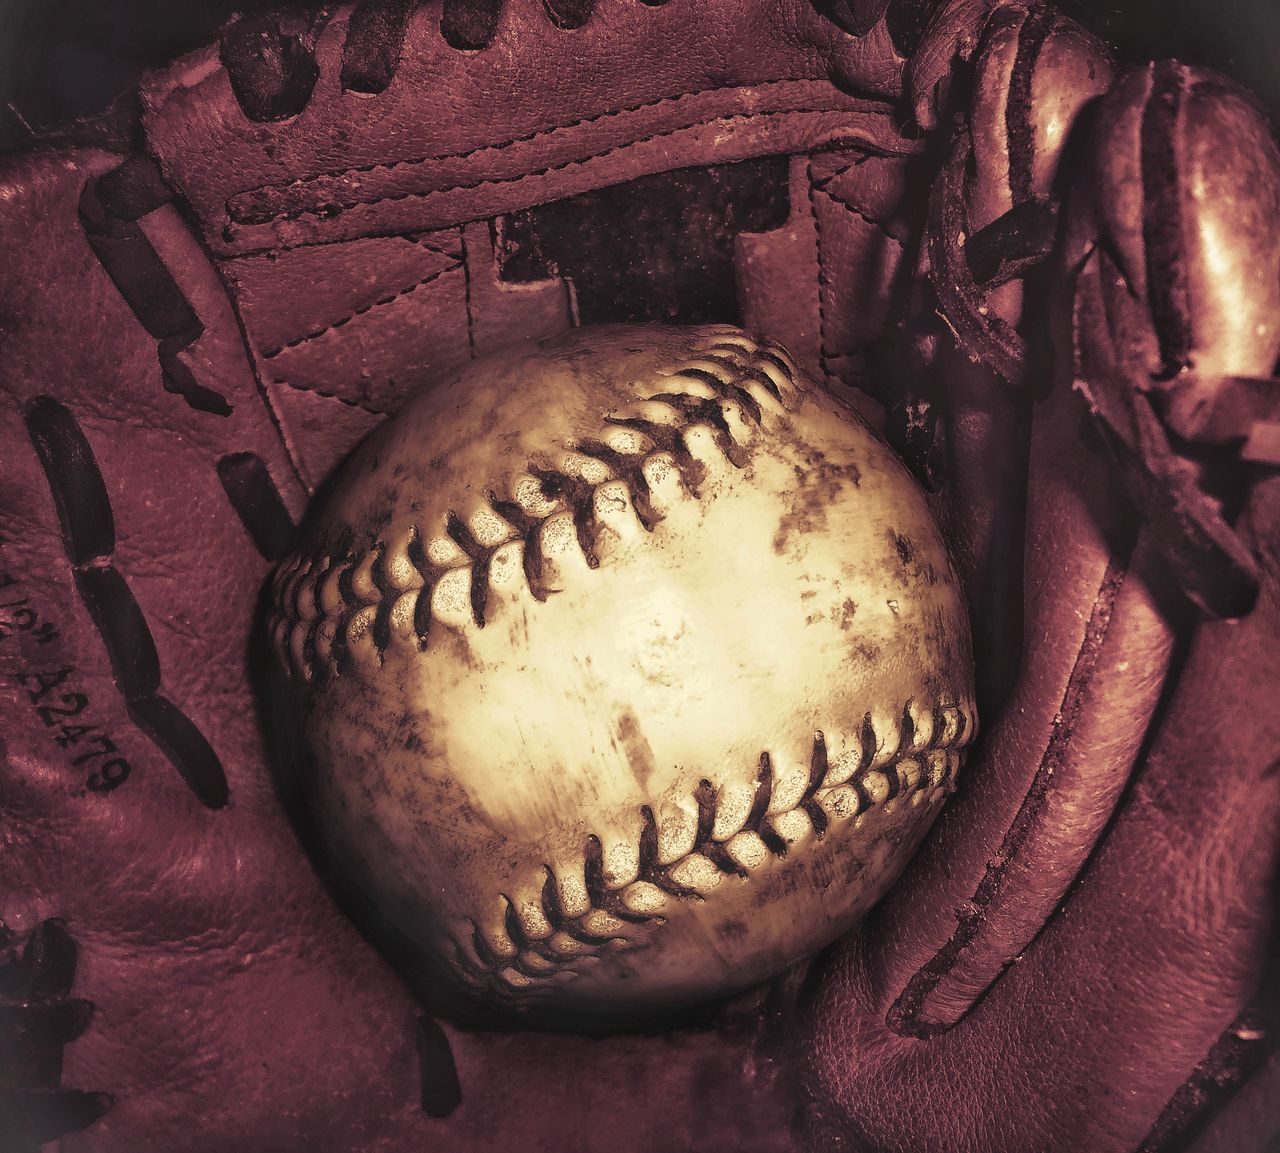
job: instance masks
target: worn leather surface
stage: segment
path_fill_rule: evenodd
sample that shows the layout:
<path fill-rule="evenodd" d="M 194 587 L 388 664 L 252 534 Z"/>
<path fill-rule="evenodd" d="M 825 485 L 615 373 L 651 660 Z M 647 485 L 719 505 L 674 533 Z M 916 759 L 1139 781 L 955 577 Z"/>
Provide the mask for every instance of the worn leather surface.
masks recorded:
<path fill-rule="evenodd" d="M 1274 355 L 1275 252 L 1275 165 L 1264 120 L 1235 89 L 1171 66 L 1114 77 L 1103 49 L 1068 23 L 1020 3 L 530 3 L 384 4 L 237 21 L 216 44 L 145 80 L 136 151 L 37 143 L 2 159 L 0 330 L 0 688 L 5 704 L 0 805 L 0 1146 L 23 1150 L 60 1136 L 66 1150 L 591 1149 L 1264 1150 L 1276 1135 L 1265 958 L 1276 869 L 1277 516 Z M 259 592 L 317 486 L 357 440 L 432 376 L 517 337 L 548 335 L 583 320 L 737 322 L 767 333 L 875 422 L 931 481 L 973 609 L 985 737 L 961 792 L 886 905 L 808 970 L 663 1034 L 602 1039 L 472 1030 L 430 1018 L 334 903 L 276 786 L 255 694 Z M 1148 401 L 1142 380 L 1171 348 L 1200 368 L 1192 385 Z M 1174 480 L 1199 502 L 1192 517 L 1152 515 Z M 1220 550 L 1185 549 L 1187 528 L 1212 522 Z M 1228 585 L 1249 595 L 1219 603 L 1198 594 Z"/>
<path fill-rule="evenodd" d="M 279 500 L 285 525 L 303 508 L 302 489 L 250 372 L 225 295 L 174 212 L 160 210 L 145 222 L 206 329 L 197 343 L 200 379 L 217 384 L 230 413 L 200 411 L 163 387 L 155 346 L 89 249 L 76 210 L 85 182 L 111 166 L 108 156 L 81 154 L 10 159 L 5 256 L 38 290 L 5 301 L 5 523 L 5 633 L 6 761 L 5 922 L 15 951 L 56 918 L 78 952 L 71 992 L 93 1004 L 93 1024 L 61 1056 L 61 1082 L 115 1098 L 103 1119 L 65 1144 L 88 1149 L 235 1148 L 485 1148 L 511 1140 L 557 1149 L 571 1114 L 587 1147 L 608 1148 L 619 1130 L 639 1148 L 664 1148 L 677 1116 L 681 1144 L 697 1145 L 729 1131 L 759 1150 L 788 1148 L 780 1102 L 766 1091 L 774 1074 L 761 1064 L 732 1029 L 610 1040 L 441 1034 L 428 1024 L 390 968 L 339 913 L 308 861 L 271 784 L 247 669 L 256 597 L 278 539 L 253 512 Z M 55 1018 L 46 1028 L 26 1027 L 12 1044 L 57 1057 L 75 1022 Z M 5 1148 L 29 1148 L 38 1109 L 9 1097 Z M 187 720 L 153 730 L 143 712 L 160 698 Z M 424 1109 L 448 1108 L 457 1078 L 468 1088 L 445 1128 Z M 128 776 L 103 792 L 102 765 L 120 756 Z M 80 308 L 93 318 L 87 361 Z"/>

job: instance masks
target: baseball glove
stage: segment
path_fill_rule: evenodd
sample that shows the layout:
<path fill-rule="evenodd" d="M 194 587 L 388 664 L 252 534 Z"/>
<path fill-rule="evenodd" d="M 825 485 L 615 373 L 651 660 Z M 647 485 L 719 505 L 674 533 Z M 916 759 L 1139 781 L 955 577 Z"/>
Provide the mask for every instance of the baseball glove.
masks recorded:
<path fill-rule="evenodd" d="M 1275 980 L 1267 981 L 1280 814 L 1280 480 L 1280 159 L 1262 113 L 1225 79 L 1171 62 L 1123 70 L 1091 36 L 1048 6 L 1011 0 L 362 0 L 238 17 L 214 44 L 149 77 L 109 115 L 32 142 L 2 158 L 0 333 L 0 686 L 6 710 L 0 783 L 0 1149 L 122 1151 L 579 1149 L 1261 1151 L 1278 1137 Z M 432 1015 L 343 911 L 351 900 L 314 854 L 259 715 L 263 590 L 315 491 L 352 446 L 425 383 L 508 343 L 606 322 L 733 323 L 773 340 L 882 432 L 930 491 L 971 605 L 982 731 L 955 797 L 892 894 L 861 927 L 811 963 L 660 1032 L 597 1037 L 472 1027 Z"/>

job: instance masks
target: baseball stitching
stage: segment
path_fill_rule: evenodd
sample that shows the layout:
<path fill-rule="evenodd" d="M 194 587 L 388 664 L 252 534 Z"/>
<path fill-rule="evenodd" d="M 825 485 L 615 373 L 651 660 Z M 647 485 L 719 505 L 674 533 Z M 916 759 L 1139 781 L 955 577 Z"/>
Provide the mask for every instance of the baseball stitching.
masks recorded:
<path fill-rule="evenodd" d="M 276 574 L 273 640 L 284 669 L 304 682 L 343 674 L 351 664 L 378 669 L 391 645 L 407 643 L 426 651 L 435 626 L 485 628 L 490 586 L 519 576 L 536 601 L 553 594 L 544 570 L 545 538 L 573 539 L 590 569 L 598 567 L 602 507 L 624 516 L 628 509 L 648 532 L 663 519 L 651 489 L 674 472 L 683 493 L 696 501 L 704 471 L 687 440 L 701 429 L 733 468 L 745 468 L 751 455 L 743 442 L 763 425 L 765 412 L 783 416 L 798 393 L 797 370 L 783 349 L 726 331 L 694 345 L 695 358 L 667 367 L 663 387 L 606 419 L 598 437 L 573 443 L 550 469 L 531 461 L 503 495 L 488 489 L 486 509 L 467 520 L 448 510 L 443 533 L 428 537 L 416 525 L 361 551 L 296 557 Z M 826 734 L 815 732 L 803 785 L 791 773 L 784 784 L 769 750 L 761 752 L 751 792 L 700 781 L 681 817 L 659 827 L 651 807 L 640 808 L 641 831 L 627 867 L 619 869 L 595 835 L 587 837 L 579 859 L 546 866 L 538 902 L 518 904 L 504 893 L 505 913 L 483 928 L 473 920 L 469 940 L 453 942 L 455 970 L 464 982 L 493 999 L 527 1001 L 551 983 L 578 975 L 574 967 L 636 943 L 626 933 L 663 923 L 670 900 L 697 901 L 727 878 L 743 879 L 810 833 L 821 842 L 833 822 L 856 821 L 869 809 L 930 803 L 954 788 L 962 753 L 975 728 L 968 702 L 942 699 L 932 702 L 907 701 L 898 717 L 868 714 L 840 757 L 829 762 Z"/>
<path fill-rule="evenodd" d="M 274 641 L 284 667 L 310 682 L 318 671 L 337 676 L 354 656 L 379 666 L 390 644 L 407 639 L 425 651 L 434 621 L 484 628 L 489 583 L 496 570 L 520 569 L 530 593 L 541 602 L 551 593 L 544 573 L 544 542 L 549 534 L 560 535 L 569 525 L 589 567 L 597 567 L 601 512 L 625 502 L 649 532 L 663 519 L 652 500 L 652 485 L 673 468 L 685 492 L 696 499 L 702 471 L 685 438 L 696 427 L 708 430 L 721 454 L 737 469 L 746 466 L 748 455 L 732 431 L 760 426 L 764 410 L 785 411 L 784 397 L 796 395 L 795 368 L 783 350 L 725 333 L 697 345 L 699 359 L 670 368 L 667 389 L 640 399 L 633 415 L 608 416 L 599 437 L 574 443 L 552 469 L 531 462 L 506 495 L 488 490 L 488 511 L 468 521 L 450 510 L 443 534 L 427 538 L 415 525 L 393 541 L 379 540 L 371 549 L 342 556 L 299 556 L 279 570 L 275 583 Z"/>
<path fill-rule="evenodd" d="M 635 878 L 620 884 L 607 876 L 600 839 L 588 836 L 581 860 L 558 873 L 544 865 L 545 880 L 537 907 L 518 906 L 504 893 L 505 912 L 500 925 L 483 929 L 473 920 L 471 937 L 464 945 L 455 941 L 455 970 L 465 983 L 493 1000 L 529 1002 L 541 987 L 578 976 L 574 966 L 635 945 L 626 931 L 665 923 L 664 911 L 672 899 L 696 901 L 728 879 L 744 880 L 771 859 L 786 858 L 789 846 L 810 833 L 821 842 L 834 822 L 855 821 L 874 806 L 888 813 L 895 804 L 919 806 L 954 791 L 963 748 L 972 734 L 972 719 L 961 704 L 940 702 L 919 726 L 919 712 L 912 701 L 889 733 L 867 713 L 856 749 L 829 763 L 825 733 L 815 732 L 807 782 L 798 800 L 774 808 L 776 777 L 771 754 L 763 751 L 746 812 L 741 795 L 728 795 L 704 778 L 693 793 L 696 817 L 690 816 L 684 838 L 693 840 L 687 851 L 663 851 L 663 843 L 679 839 L 669 827 L 660 832 L 651 807 L 641 807 L 642 829 L 636 849 Z M 566 891 L 576 907 L 584 910 L 570 913 Z"/>

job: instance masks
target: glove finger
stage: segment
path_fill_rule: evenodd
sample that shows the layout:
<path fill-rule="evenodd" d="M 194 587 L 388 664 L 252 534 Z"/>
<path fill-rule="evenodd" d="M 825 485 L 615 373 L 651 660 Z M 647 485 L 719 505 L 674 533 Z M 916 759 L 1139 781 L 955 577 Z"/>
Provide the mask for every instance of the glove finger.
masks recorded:
<path fill-rule="evenodd" d="M 17 161 L 3 230 L 7 259 L 27 285 L 53 270 L 41 293 L 11 294 L 4 300 L 6 381 L 4 544 L 4 689 L 17 724 L 6 733 L 7 770 L 0 783 L 7 826 L 5 916 L 19 930 L 49 912 L 61 916 L 80 953 L 74 992 L 97 1008 L 90 1026 L 64 1050 L 63 1083 L 111 1093 L 117 1105 L 84 1139 L 99 1147 L 190 1146 L 189 1124 L 202 1118 L 217 1148 L 234 1142 L 236 1124 L 280 1134 L 280 1147 L 361 1124 L 370 1101 L 416 1100 L 412 1003 L 387 967 L 336 913 L 292 837 L 267 773 L 244 670 L 256 596 L 269 564 L 254 546 L 280 518 L 281 489 L 297 509 L 301 490 L 255 387 L 220 285 L 172 207 L 144 209 L 138 221 L 106 222 L 110 243 L 91 247 L 78 223 L 84 185 L 112 161 L 92 157 Z M 315 1094 L 313 1055 L 328 1048 L 334 1080 L 372 1085 L 308 1121 L 279 1105 Z M 51 338 L 87 309 L 93 323 L 93 344 Z M 197 388 L 169 389 L 166 357 L 189 368 Z M 52 1106 L 32 1097 L 33 1118 Z"/>
<path fill-rule="evenodd" d="M 807 1066 L 821 1130 L 858 1134 L 878 1149 L 1086 1148 L 1102 1152 L 1134 1148 L 1251 996 L 1269 926 L 1277 857 L 1280 780 L 1275 758 L 1280 720 L 1259 699 L 1259 686 L 1273 685 L 1280 674 L 1280 600 L 1275 543 L 1280 525 L 1280 484 L 1272 480 L 1256 491 L 1246 532 L 1266 556 L 1259 606 L 1242 622 L 1201 624 L 1163 721 L 1122 808 L 1067 902 L 1018 961 L 959 1025 L 925 1044 L 892 1035 L 878 1012 L 862 950 L 851 942 L 832 960 L 816 990 L 808 1040 L 814 1046 Z M 1121 1071 L 1126 1092 L 1080 1094 L 1112 1070 Z M 886 1085 L 915 1086 L 911 1102 L 883 1090 Z M 1159 1061 L 1134 1056 L 1156 1052 Z"/>
<path fill-rule="evenodd" d="M 1111 493 L 1104 462 L 1081 444 L 1083 405 L 1062 392 L 1037 411 L 1032 439 L 1024 642 L 1021 671 L 1010 698 L 979 746 L 959 794 L 944 812 L 931 840 L 878 911 L 868 949 L 878 1000 L 898 1030 L 924 1036 L 953 1024 L 1025 947 L 1051 913 L 1083 865 L 1119 796 L 1156 710 L 1173 655 L 1173 633 L 1150 586 L 1160 581 L 1145 543 L 1134 550 L 1135 525 Z"/>

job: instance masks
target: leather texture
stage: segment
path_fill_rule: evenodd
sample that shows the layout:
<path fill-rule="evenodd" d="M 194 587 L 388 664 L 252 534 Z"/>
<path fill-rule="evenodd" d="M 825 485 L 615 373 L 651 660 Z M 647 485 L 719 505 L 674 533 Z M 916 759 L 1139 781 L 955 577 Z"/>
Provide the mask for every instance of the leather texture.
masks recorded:
<path fill-rule="evenodd" d="M 239 18 L 210 46 L 145 79 L 132 147 L 92 127 L 0 157 L 0 406 L 0 742 L 0 1149 L 85 1151 L 435 1149 L 1056 1150 L 1260 1153 L 1276 1140 L 1274 904 L 1280 801 L 1280 664 L 1278 355 L 1280 164 L 1262 113 L 1224 79 L 1171 63 L 1120 69 L 1097 41 L 1048 7 L 1013 1 L 627 0 L 364 0 Z M 861 928 L 801 970 L 660 1033 L 603 1037 L 478 1029 L 430 1015 L 344 913 L 340 877 L 325 884 L 259 716 L 263 590 L 315 491 L 356 442 L 429 380 L 507 342 L 608 322 L 737 323 L 783 343 L 809 373 L 871 420 L 928 485 L 972 608 L 983 734 L 961 787 L 899 885 Z"/>

